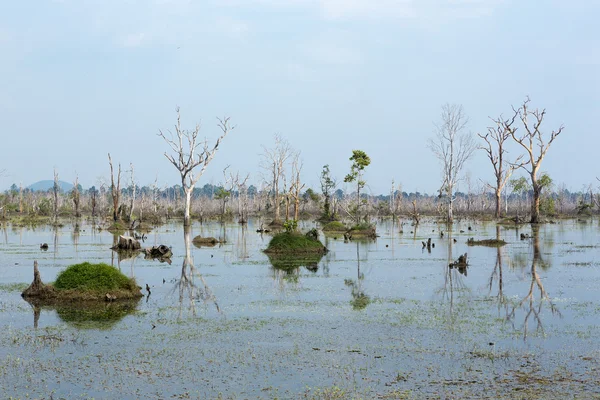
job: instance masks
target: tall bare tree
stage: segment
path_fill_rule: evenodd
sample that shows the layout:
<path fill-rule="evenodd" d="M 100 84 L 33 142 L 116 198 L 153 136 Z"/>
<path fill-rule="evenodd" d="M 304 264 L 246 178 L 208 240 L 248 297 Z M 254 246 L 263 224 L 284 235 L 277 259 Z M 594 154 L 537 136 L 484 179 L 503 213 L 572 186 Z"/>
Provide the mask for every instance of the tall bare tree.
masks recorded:
<path fill-rule="evenodd" d="M 185 130 L 181 127 L 179 107 L 176 107 L 177 121 L 174 128 L 175 132 L 168 131 L 168 137 L 160 130 L 158 135 L 163 138 L 173 151 L 175 155 L 164 152 L 164 156 L 171 162 L 180 173 L 182 185 L 185 195 L 184 226 L 190 226 L 191 195 L 196 184 L 205 171 L 206 167 L 212 161 L 221 142 L 226 135 L 236 127 L 230 126 L 230 117 L 217 118 L 219 127 L 221 131 L 221 135 L 216 141 L 212 148 L 208 145 L 208 140 L 199 141 L 199 136 L 201 125 L 197 123 L 194 130 Z M 194 170 L 198 167 L 200 167 L 199 171 L 195 174 Z"/>
<path fill-rule="evenodd" d="M 78 180 L 78 176 L 76 175 L 73 188 L 71 193 L 72 199 L 74 205 L 75 217 L 78 218 L 81 216 L 80 209 L 80 193 Z"/>
<path fill-rule="evenodd" d="M 514 162 L 509 163 L 505 159 L 506 152 L 505 143 L 511 136 L 510 128 L 514 125 L 516 115 L 508 120 L 504 120 L 501 115 L 498 119 L 492 119 L 495 125 L 487 128 L 487 132 L 485 135 L 478 133 L 478 136 L 484 140 L 486 144 L 479 147 L 485 152 L 493 167 L 495 179 L 495 185 L 488 185 L 495 193 L 495 214 L 496 218 L 500 218 L 501 214 L 501 199 L 502 191 L 515 169 L 520 166 L 520 162 L 523 156 L 519 155 Z"/>
<path fill-rule="evenodd" d="M 518 110 L 513 107 L 514 115 L 514 119 L 519 118 L 522 123 L 524 131 L 519 135 L 517 133 L 517 128 L 504 123 L 504 127 L 509 131 L 511 136 L 526 152 L 525 162 L 518 165 L 528 173 L 531 181 L 533 192 L 533 199 L 531 209 L 531 223 L 538 223 L 540 219 L 540 204 L 541 194 L 544 187 L 544 181 L 538 177 L 541 164 L 550 146 L 564 129 L 562 125 L 556 130 L 551 131 L 549 137 L 542 132 L 540 128 L 546 114 L 546 109 L 529 109 L 530 100 L 528 96 Z"/>
<path fill-rule="evenodd" d="M 54 209 L 53 216 L 55 225 L 58 221 L 58 211 L 59 205 L 58 203 L 59 199 L 58 195 L 60 190 L 59 181 L 59 176 L 55 168 L 54 171 L 54 178 L 53 189 L 54 205 Z"/>
<path fill-rule="evenodd" d="M 291 171 L 292 179 L 289 192 L 294 201 L 294 220 L 298 221 L 301 195 L 300 194 L 302 190 L 305 186 L 305 184 L 301 183 L 300 176 L 302 169 L 303 165 L 300 159 L 300 152 L 295 152 L 292 157 L 292 162 Z"/>
<path fill-rule="evenodd" d="M 454 199 L 453 195 L 456 184 L 459 182 L 462 171 L 466 162 L 472 155 L 476 147 L 476 145 L 471 134 L 465 131 L 468 119 L 464 112 L 462 105 L 452 104 L 446 104 L 442 106 L 441 123 L 436 126 L 436 137 L 429 140 L 429 147 L 442 164 L 442 184 L 440 190 L 440 197 L 444 192 L 447 197 L 447 222 L 453 222 L 453 203 Z"/>
<path fill-rule="evenodd" d="M 131 181 L 131 192 L 130 205 L 129 210 L 128 221 L 131 221 L 133 217 L 134 208 L 136 196 L 136 186 L 134 178 L 134 167 L 132 163 L 130 163 Z"/>
<path fill-rule="evenodd" d="M 112 160 L 109 152 L 108 156 L 111 174 L 111 194 L 113 202 L 113 221 L 116 222 L 119 218 L 119 212 L 120 190 L 121 166 L 119 162 L 118 168 L 117 179 L 117 184 L 115 187 L 114 176 L 114 172 Z"/>
<path fill-rule="evenodd" d="M 273 223 L 280 223 L 281 196 L 280 189 L 281 182 L 284 176 L 286 162 L 292 154 L 292 149 L 288 142 L 277 133 L 275 136 L 275 146 L 272 148 L 267 148 L 263 146 L 262 162 L 261 165 L 270 175 L 270 183 L 272 190 L 274 206 L 274 214 Z"/>

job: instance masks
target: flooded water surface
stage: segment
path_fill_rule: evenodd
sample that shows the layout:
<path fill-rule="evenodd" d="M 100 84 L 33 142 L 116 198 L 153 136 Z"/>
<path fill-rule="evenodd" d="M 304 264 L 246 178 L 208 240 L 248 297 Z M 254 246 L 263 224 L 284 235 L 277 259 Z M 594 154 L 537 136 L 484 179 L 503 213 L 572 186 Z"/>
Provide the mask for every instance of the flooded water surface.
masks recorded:
<path fill-rule="evenodd" d="M 535 227 L 510 228 L 474 221 L 455 223 L 451 228 L 431 222 L 416 227 L 384 221 L 377 224 L 378 239 L 344 242 L 342 235 L 319 235 L 329 251 L 323 258 L 271 259 L 263 253 L 271 237 L 257 233 L 258 220 L 245 227 L 234 224 L 196 224 L 186 236 L 180 223 L 167 224 L 149 232 L 143 246 L 172 245 L 172 263 L 112 252 L 113 235 L 86 222 L 68 223 L 59 228 L 2 226 L 0 252 L 0 398 L 100 398 L 104 399 L 171 398 L 213 399 L 335 398 L 597 398 L 600 394 L 600 228 L 598 222 L 569 220 Z M 21 292 L 33 279 L 33 261 L 37 260 L 43 282 L 52 282 L 65 266 L 85 261 L 111 264 L 152 292 L 139 301 L 103 303 L 87 308 L 31 305 L 20 297 Z M 225 239 L 226 243 L 210 247 L 196 247 L 188 240 L 198 235 Z M 502 239 L 508 243 L 501 247 L 469 246 L 467 240 Z M 466 252 L 468 265 L 454 264 Z M 315 225 L 306 222 L 301 228 L 304 232 Z M 46 251 L 40 249 L 40 243 L 49 243 Z"/>

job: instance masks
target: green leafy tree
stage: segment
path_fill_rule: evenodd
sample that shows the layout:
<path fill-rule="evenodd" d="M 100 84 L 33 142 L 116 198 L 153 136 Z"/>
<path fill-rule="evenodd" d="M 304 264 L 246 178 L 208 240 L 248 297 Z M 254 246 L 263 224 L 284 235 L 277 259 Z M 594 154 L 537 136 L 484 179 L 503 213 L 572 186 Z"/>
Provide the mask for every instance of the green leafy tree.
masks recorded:
<path fill-rule="evenodd" d="M 332 196 L 336 186 L 336 182 L 331 176 L 329 165 L 324 165 L 322 171 L 320 180 L 322 193 L 324 198 L 323 213 L 321 219 L 325 221 L 331 221 L 335 219 L 335 214 L 331 209 Z"/>
<path fill-rule="evenodd" d="M 352 163 L 351 168 L 351 172 L 345 177 L 344 182 L 350 183 L 355 181 L 357 185 L 357 200 L 355 216 L 357 224 L 360 222 L 360 208 L 361 204 L 360 193 L 361 189 L 365 186 L 366 182 L 362 178 L 363 172 L 366 167 L 370 165 L 371 161 L 369 157 L 364 151 L 360 150 L 353 150 L 353 154 L 349 159 Z"/>

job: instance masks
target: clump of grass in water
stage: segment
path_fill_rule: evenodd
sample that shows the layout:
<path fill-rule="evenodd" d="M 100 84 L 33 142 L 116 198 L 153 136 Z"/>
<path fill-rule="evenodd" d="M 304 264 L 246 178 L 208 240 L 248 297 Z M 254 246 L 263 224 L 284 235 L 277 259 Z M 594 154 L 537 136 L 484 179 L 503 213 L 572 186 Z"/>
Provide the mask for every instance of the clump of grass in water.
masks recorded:
<path fill-rule="evenodd" d="M 59 274 L 53 286 L 57 290 L 71 290 L 101 292 L 119 290 L 132 291 L 139 290 L 134 280 L 129 278 L 113 267 L 104 263 L 92 264 L 85 262 L 70 266 Z"/>
<path fill-rule="evenodd" d="M 300 252 L 315 253 L 322 253 L 326 252 L 326 249 L 320 241 L 295 232 L 284 232 L 275 235 L 270 242 L 267 249 L 266 248 L 265 253 L 296 253 Z"/>
<path fill-rule="evenodd" d="M 345 232 L 347 229 L 345 225 L 341 222 L 337 221 L 332 221 L 323 226 L 322 230 L 325 232 Z"/>

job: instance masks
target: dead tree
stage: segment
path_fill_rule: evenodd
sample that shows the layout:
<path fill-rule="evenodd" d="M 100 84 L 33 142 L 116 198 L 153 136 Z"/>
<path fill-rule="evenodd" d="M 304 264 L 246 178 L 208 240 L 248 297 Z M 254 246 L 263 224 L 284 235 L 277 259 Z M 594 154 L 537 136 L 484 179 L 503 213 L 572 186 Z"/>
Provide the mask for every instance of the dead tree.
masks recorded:
<path fill-rule="evenodd" d="M 115 187 L 113 165 L 110 153 L 108 153 L 108 156 L 111 174 L 111 193 L 113 204 L 113 221 L 118 221 L 119 217 L 119 212 L 120 190 L 121 166 L 119 162 L 118 169 L 117 180 L 117 184 Z"/>
<path fill-rule="evenodd" d="M 301 196 L 300 194 L 302 189 L 306 186 L 300 182 L 300 176 L 302 168 L 302 163 L 299 159 L 300 154 L 301 153 L 297 152 L 293 154 L 292 166 L 291 169 L 292 181 L 290 187 L 289 194 L 294 201 L 294 220 L 298 221 L 299 215 L 300 200 Z"/>
<path fill-rule="evenodd" d="M 509 120 L 504 120 L 501 115 L 498 119 L 492 119 L 496 126 L 488 127 L 488 131 L 485 135 L 478 133 L 478 136 L 482 138 L 487 144 L 480 147 L 485 152 L 493 167 L 495 179 L 495 186 L 488 185 L 495 193 L 495 214 L 496 218 L 500 218 L 501 214 L 501 197 L 502 191 L 515 169 L 519 167 L 522 156 L 520 154 L 514 162 L 508 163 L 505 159 L 506 152 L 505 143 L 510 137 L 511 133 L 510 129 L 513 125 L 517 116 L 515 115 Z"/>
<path fill-rule="evenodd" d="M 283 139 L 280 135 L 276 134 L 275 137 L 275 148 L 267 148 L 263 146 L 264 152 L 263 150 L 261 167 L 267 171 L 271 175 L 270 183 L 272 190 L 274 209 L 274 215 L 273 222 L 278 223 L 280 222 L 281 197 L 280 190 L 280 185 L 284 175 L 285 168 L 285 164 L 292 152 L 291 148 L 287 140 Z"/>
<path fill-rule="evenodd" d="M 72 195 L 72 199 L 74 206 L 75 217 L 78 218 L 81 216 L 80 209 L 80 194 L 78 181 L 78 177 L 76 176 L 74 183 L 74 184 L 71 195 Z"/>
<path fill-rule="evenodd" d="M 222 133 L 211 149 L 208 145 L 208 141 L 200 142 L 198 138 L 201 126 L 198 123 L 193 131 L 185 130 L 181 128 L 179 107 L 176 107 L 177 121 L 175 127 L 175 134 L 168 130 L 169 138 L 160 130 L 158 135 L 170 146 L 175 155 L 164 152 L 165 157 L 171 162 L 180 173 L 183 190 L 185 195 L 184 226 L 190 226 L 191 195 L 196 184 L 215 155 L 219 145 L 223 139 L 236 126 L 230 126 L 230 117 L 217 118 L 219 127 Z M 200 166 L 200 169 L 195 175 L 194 170 Z"/>
<path fill-rule="evenodd" d="M 54 181 L 53 186 L 54 208 L 54 223 L 57 223 L 58 217 L 58 199 L 59 201 L 58 194 L 60 189 L 59 182 L 59 177 L 57 172 L 55 168 L 54 171 Z"/>
<path fill-rule="evenodd" d="M 465 163 L 472 155 L 476 147 L 475 143 L 471 134 L 464 132 L 468 121 L 461 105 L 451 104 L 446 104 L 442 107 L 441 124 L 436 125 L 436 137 L 429 140 L 429 147 L 442 164 L 442 184 L 440 190 L 440 198 L 444 192 L 447 197 L 447 222 L 453 222 L 453 195 L 455 187 L 460 179 L 460 175 Z"/>
<path fill-rule="evenodd" d="M 531 210 L 531 223 L 538 223 L 540 219 L 540 213 L 539 209 L 542 190 L 544 186 L 542 181 L 538 176 L 542 162 L 549 148 L 552 143 L 565 127 L 561 125 L 557 130 L 553 130 L 548 139 L 540 129 L 542 123 L 546 113 L 546 109 L 529 109 L 529 104 L 530 100 L 528 96 L 522 106 L 517 109 L 513 107 L 514 115 L 513 119 L 518 118 L 521 120 L 524 130 L 523 134 L 517 135 L 517 128 L 504 123 L 504 126 L 510 133 L 512 138 L 526 151 L 525 162 L 516 166 L 525 169 L 529 175 L 531 180 L 533 192 L 533 200 Z"/>
<path fill-rule="evenodd" d="M 134 167 L 132 163 L 130 163 L 131 171 L 131 186 L 132 190 L 129 210 L 128 221 L 131 221 L 133 217 L 135 198 L 136 200 L 136 185 L 134 179 Z"/>

